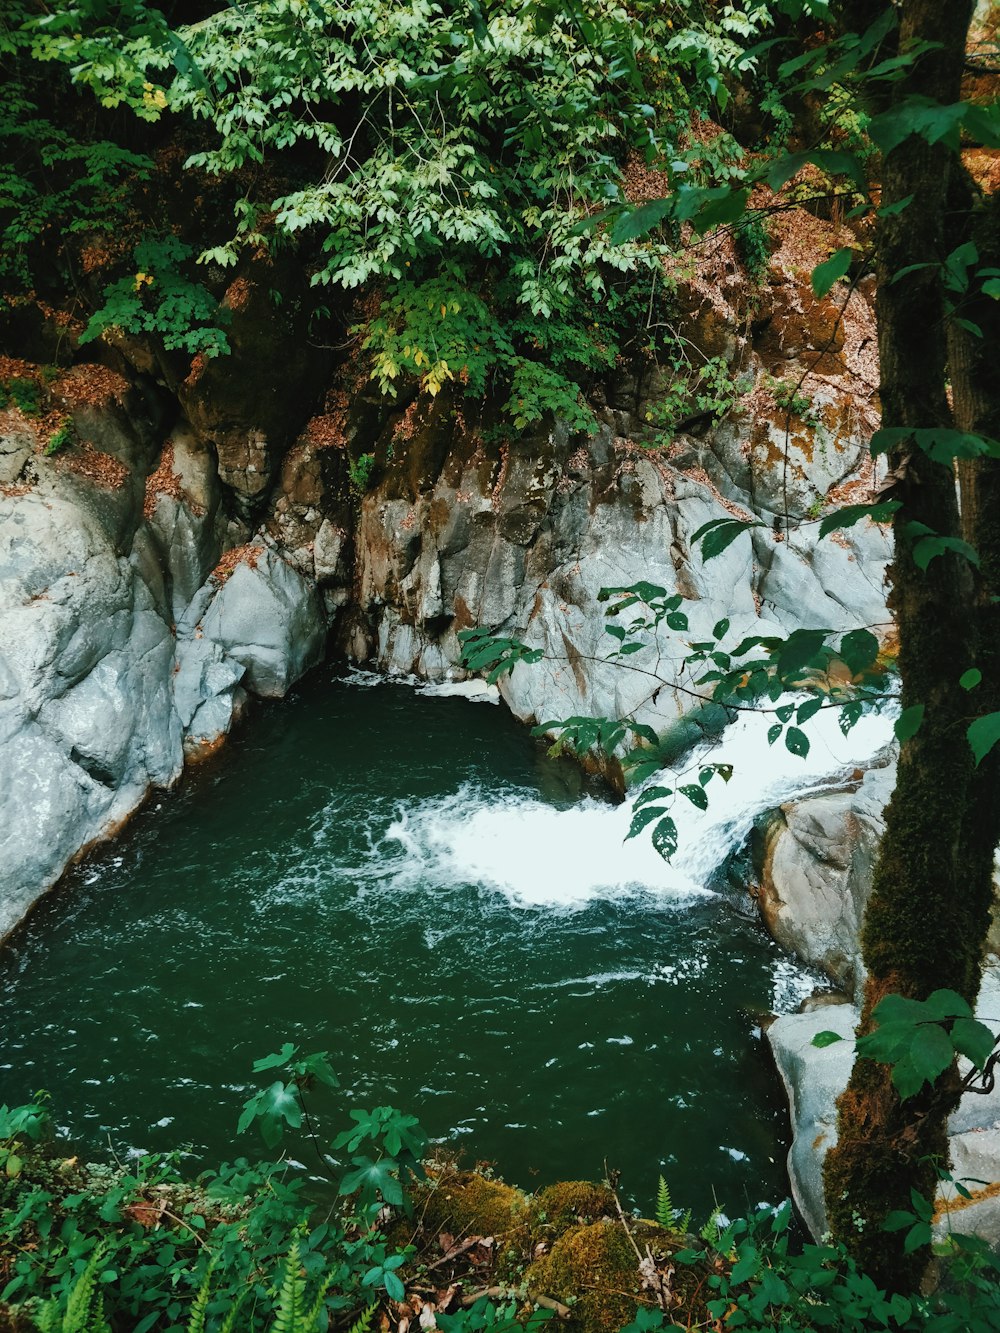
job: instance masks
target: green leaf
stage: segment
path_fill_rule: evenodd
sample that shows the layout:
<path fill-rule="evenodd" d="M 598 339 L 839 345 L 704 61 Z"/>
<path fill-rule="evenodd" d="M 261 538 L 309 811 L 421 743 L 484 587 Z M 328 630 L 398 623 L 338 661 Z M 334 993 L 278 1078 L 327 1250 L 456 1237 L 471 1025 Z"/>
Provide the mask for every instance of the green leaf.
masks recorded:
<path fill-rule="evenodd" d="M 707 202 L 692 219 L 693 228 L 698 234 L 703 234 L 718 227 L 728 225 L 737 221 L 745 214 L 750 192 L 749 188 L 734 190 L 728 186 L 717 188 L 726 192 Z"/>
<path fill-rule="evenodd" d="M 947 465 L 957 458 L 1000 457 L 1000 442 L 986 436 L 944 428 L 913 429 L 905 427 L 884 427 L 873 433 L 870 444 L 873 458 L 910 440 L 935 462 Z"/>
<path fill-rule="evenodd" d="M 959 538 L 931 534 L 918 537 L 913 546 L 913 560 L 920 570 L 926 570 L 933 559 L 947 552 L 953 552 L 963 557 L 976 567 L 979 567 L 979 556 L 973 547 Z M 918 526 L 910 524 L 908 528 Z"/>
<path fill-rule="evenodd" d="M 636 798 L 633 803 L 633 811 L 654 800 L 660 800 L 665 799 L 672 795 L 672 789 L 661 786 L 652 786 L 642 791 Z"/>
<path fill-rule="evenodd" d="M 668 816 L 663 818 L 653 831 L 652 842 L 655 849 L 663 859 L 669 861 L 672 855 L 676 852 L 678 843 L 677 829 L 674 820 Z"/>
<path fill-rule="evenodd" d="M 359 1192 L 364 1200 L 374 1200 L 378 1193 L 386 1202 L 397 1206 L 403 1204 L 403 1191 L 400 1183 L 393 1173 L 393 1164 L 385 1159 L 375 1161 L 365 1155 L 351 1159 L 355 1169 L 346 1173 L 340 1182 L 339 1195 L 348 1195 Z"/>
<path fill-rule="evenodd" d="M 893 1066 L 891 1078 L 893 1084 L 902 1100 L 906 1100 L 918 1094 L 923 1086 L 925 1081 L 915 1068 L 907 1055 L 896 1061 Z"/>
<path fill-rule="evenodd" d="M 702 547 L 702 557 L 705 562 L 720 554 L 744 532 L 750 528 L 764 526 L 760 521 L 748 522 L 732 519 L 716 519 L 705 524 L 694 533 L 691 539 L 691 545 L 701 541 Z"/>
<path fill-rule="evenodd" d="M 679 786 L 678 790 L 682 794 L 694 805 L 701 810 L 707 809 L 709 803 L 707 793 L 702 785 L 690 784 Z"/>
<path fill-rule="evenodd" d="M 953 1024 L 951 1034 L 952 1043 L 957 1051 L 968 1058 L 977 1068 L 983 1069 L 996 1044 L 996 1040 L 991 1029 L 977 1020 L 969 1018 L 958 1018 Z"/>
<path fill-rule="evenodd" d="M 829 175 L 847 175 L 861 194 L 867 193 L 867 184 L 863 164 L 855 155 L 834 150 L 817 149 L 811 151 L 789 154 L 772 163 L 766 177 L 769 187 L 776 192 L 806 164 L 813 164 Z"/>
<path fill-rule="evenodd" d="M 967 1001 L 961 995 L 950 989 L 940 988 L 932 992 L 923 1003 L 928 1013 L 936 1019 L 957 1018 L 972 1018 L 972 1011 Z"/>
<path fill-rule="evenodd" d="M 634 812 L 625 841 L 627 841 L 636 836 L 653 821 L 665 813 L 665 807 L 659 806 L 647 806 Z"/>
<path fill-rule="evenodd" d="M 860 675 L 875 663 L 879 649 L 879 642 L 876 636 L 867 629 L 857 629 L 848 633 L 842 638 L 839 649 L 839 654 L 854 676 Z"/>
<path fill-rule="evenodd" d="M 301 1060 L 294 1063 L 293 1068 L 297 1076 L 304 1078 L 312 1078 L 332 1088 L 339 1088 L 339 1081 L 330 1064 L 327 1052 L 315 1052 L 306 1056 Z"/>
<path fill-rule="evenodd" d="M 903 710 L 894 725 L 894 733 L 898 740 L 905 741 L 916 735 L 924 719 L 925 707 L 922 703 Z"/>
<path fill-rule="evenodd" d="M 1000 739 L 1000 712 L 994 712 L 977 719 L 968 727 L 967 736 L 975 757 L 975 763 L 977 767 L 992 750 Z"/>
<path fill-rule="evenodd" d="M 977 668 L 970 668 L 960 676 L 959 681 L 960 686 L 965 690 L 971 690 L 979 685 L 983 679 L 981 671 Z"/>
<path fill-rule="evenodd" d="M 717 641 L 723 638 L 730 628 L 730 621 L 727 617 L 715 623 L 712 633 L 713 638 Z"/>
<path fill-rule="evenodd" d="M 785 745 L 789 752 L 799 757 L 806 757 L 809 751 L 810 743 L 807 736 L 797 726 L 790 726 L 785 735 Z"/>
<path fill-rule="evenodd" d="M 863 519 L 868 518 L 875 522 L 888 522 L 901 506 L 901 502 L 893 500 L 876 503 L 845 506 L 824 517 L 820 524 L 819 534 L 821 538 L 835 530 L 851 527 Z"/>
<path fill-rule="evenodd" d="M 949 1067 L 954 1057 L 954 1047 L 950 1037 L 941 1025 L 931 1023 L 921 1025 L 917 1028 L 910 1047 L 909 1056 L 915 1070 L 926 1082 L 933 1083 L 943 1071 Z"/>
<path fill-rule="evenodd" d="M 909 1254 L 921 1247 L 931 1245 L 932 1235 L 930 1224 L 923 1222 L 918 1222 L 912 1228 L 904 1240 L 904 1252 Z"/>
<path fill-rule="evenodd" d="M 619 216 L 610 233 L 610 244 L 617 246 L 636 239 L 647 234 L 660 224 L 672 211 L 674 204 L 672 199 L 666 198 L 649 202 Z"/>
<path fill-rule="evenodd" d="M 842 733 L 847 736 L 860 719 L 863 712 L 863 703 L 859 701 L 852 701 L 841 708 L 838 718 L 838 724 Z"/>
<path fill-rule="evenodd" d="M 405 1300 L 406 1293 L 404 1285 L 397 1275 L 393 1272 L 386 1269 L 383 1274 L 383 1281 L 386 1292 L 394 1301 L 401 1302 Z"/>
<path fill-rule="evenodd" d="M 844 247 L 835 252 L 828 260 L 814 268 L 811 275 L 811 281 L 814 294 L 819 298 L 827 295 L 837 281 L 843 278 L 849 270 L 853 257 L 854 251 L 849 247 Z"/>
<path fill-rule="evenodd" d="M 298 1047 L 292 1043 L 286 1042 L 279 1052 L 270 1054 L 255 1061 L 252 1067 L 254 1072 L 260 1072 L 286 1065 L 297 1052 Z"/>
<path fill-rule="evenodd" d="M 260 1123 L 261 1134 L 268 1147 L 274 1147 L 280 1142 L 285 1124 L 292 1128 L 300 1128 L 302 1121 L 302 1106 L 292 1086 L 278 1080 L 261 1093 L 256 1115 Z"/>
<path fill-rule="evenodd" d="M 842 1036 L 830 1030 L 825 1030 L 815 1034 L 810 1043 L 815 1047 L 820 1048 L 824 1048 L 843 1040 Z"/>

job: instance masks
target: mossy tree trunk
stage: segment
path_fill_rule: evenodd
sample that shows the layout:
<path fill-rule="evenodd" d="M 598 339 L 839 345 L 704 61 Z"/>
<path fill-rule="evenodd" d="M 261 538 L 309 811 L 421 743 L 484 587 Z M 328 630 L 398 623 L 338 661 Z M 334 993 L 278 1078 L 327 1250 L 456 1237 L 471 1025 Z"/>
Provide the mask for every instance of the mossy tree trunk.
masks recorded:
<path fill-rule="evenodd" d="M 903 502 L 894 524 L 896 549 L 890 602 L 899 628 L 902 707 L 925 706 L 918 732 L 904 743 L 861 938 L 868 976 L 859 1032 L 870 1031 L 873 1008 L 889 992 L 920 999 L 944 986 L 972 1001 L 976 998 L 992 893 L 992 856 L 1000 823 L 985 767 L 976 771 L 966 733 L 970 720 L 987 709 L 958 684 L 960 675 L 976 662 L 986 674 L 995 609 L 984 619 L 989 597 L 962 556 L 948 553 L 918 569 L 909 524 L 917 522 L 942 535 L 960 536 L 962 528 L 953 466 L 936 463 L 910 442 L 893 453 L 894 496 Z M 881 215 L 877 248 L 879 341 L 883 426 L 917 428 L 955 425 L 948 399 L 949 344 L 941 262 L 952 248 L 948 194 L 963 169 L 953 149 L 912 135 L 887 154 L 883 164 L 882 206 L 910 202 L 897 214 Z M 912 1187 L 932 1199 L 936 1188 L 935 1164 L 948 1161 L 947 1116 L 954 1104 L 958 1080 L 954 1069 L 921 1095 L 900 1103 L 887 1066 L 859 1058 L 839 1104 L 838 1143 L 825 1160 L 825 1190 L 830 1227 L 878 1282 L 892 1289 L 914 1289 L 927 1261 L 927 1249 L 904 1254 L 904 1232 L 886 1233 L 881 1226 L 890 1210 L 910 1210 Z M 957 102 L 973 0 L 904 0 L 900 15 L 900 50 L 922 41 L 932 44 L 893 91 L 895 105 L 916 94 L 947 105 Z M 983 542 L 1000 524 L 996 478 L 979 464 L 968 473 L 970 541 Z M 958 411 L 985 429 L 988 409 L 959 393 Z M 970 352 L 969 392 L 982 356 L 997 355 L 995 342 L 986 352 Z M 928 264 L 893 283 L 901 268 Z"/>

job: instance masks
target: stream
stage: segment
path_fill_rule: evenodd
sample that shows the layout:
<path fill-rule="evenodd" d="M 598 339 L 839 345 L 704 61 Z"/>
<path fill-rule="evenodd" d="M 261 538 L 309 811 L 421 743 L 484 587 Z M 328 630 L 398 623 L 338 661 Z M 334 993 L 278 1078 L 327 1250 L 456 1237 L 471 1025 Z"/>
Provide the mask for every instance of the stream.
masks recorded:
<path fill-rule="evenodd" d="M 259 1086 L 250 1064 L 285 1041 L 329 1051 L 342 1087 L 315 1097 L 314 1108 L 333 1136 L 352 1106 L 392 1103 L 418 1115 L 428 1133 L 530 1189 L 558 1178 L 600 1178 L 605 1162 L 621 1171 L 624 1194 L 648 1207 L 662 1171 L 677 1202 L 706 1214 L 717 1199 L 731 1211 L 784 1195 L 788 1125 L 778 1078 L 761 1046 L 760 1015 L 795 1007 L 818 980 L 780 952 L 717 873 L 762 810 L 876 751 L 890 729 L 885 719 L 864 719 L 846 742 L 828 713 L 809 726 L 814 748 L 806 762 L 762 741 L 767 720 L 743 717 L 711 754 L 736 766 L 731 783 L 713 782 L 706 813 L 684 805 L 679 853 L 667 866 L 643 836 L 623 845 L 631 811 L 585 788 L 575 764 L 553 759 L 500 707 L 321 669 L 282 702 L 261 708 L 221 753 L 137 817 L 121 837 L 74 869 L 0 953 L 0 1100 L 17 1104 L 42 1087 L 50 1093 L 57 1123 L 83 1153 L 107 1156 L 183 1147 L 197 1163 L 266 1153 L 261 1142 L 234 1132 L 242 1101 Z M 305 1143 L 292 1151 L 309 1166 Z"/>

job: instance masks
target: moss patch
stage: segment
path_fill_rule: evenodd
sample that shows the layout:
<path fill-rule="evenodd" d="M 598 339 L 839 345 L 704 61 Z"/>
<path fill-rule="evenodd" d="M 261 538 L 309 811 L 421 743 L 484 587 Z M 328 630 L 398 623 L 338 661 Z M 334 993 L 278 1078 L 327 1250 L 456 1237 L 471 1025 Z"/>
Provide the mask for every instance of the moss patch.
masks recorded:
<path fill-rule="evenodd" d="M 614 1196 L 606 1186 L 598 1185 L 585 1181 L 569 1181 L 554 1184 L 542 1190 L 537 1197 L 540 1229 L 549 1228 L 551 1233 L 560 1234 L 570 1227 L 615 1215 Z"/>

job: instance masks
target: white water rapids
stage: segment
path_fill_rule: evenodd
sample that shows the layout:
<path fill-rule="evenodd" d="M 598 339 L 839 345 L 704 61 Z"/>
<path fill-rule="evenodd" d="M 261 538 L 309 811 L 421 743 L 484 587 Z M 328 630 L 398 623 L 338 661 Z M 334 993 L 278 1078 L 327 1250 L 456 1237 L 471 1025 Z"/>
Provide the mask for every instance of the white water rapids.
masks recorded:
<path fill-rule="evenodd" d="M 384 871 L 395 888 L 476 883 L 500 893 L 514 906 L 577 909 L 596 899 L 629 895 L 654 895 L 674 902 L 708 893 L 706 886 L 730 853 L 741 846 L 758 815 L 796 796 L 825 787 L 873 758 L 892 737 L 892 712 L 863 716 L 846 738 L 839 730 L 837 710 L 823 710 L 808 723 L 809 753 L 805 760 L 788 752 L 781 740 L 769 747 L 766 734 L 773 716 L 745 712 L 718 738 L 685 755 L 676 770 L 666 769 L 650 781 L 660 786 L 694 782 L 706 762 L 733 764 L 733 776 L 727 784 L 715 776 L 708 785 L 709 807 L 703 812 L 679 795 L 670 810 L 679 830 L 679 848 L 669 864 L 652 847 L 649 828 L 625 842 L 632 816 L 632 800 L 616 806 L 588 798 L 565 810 L 516 791 L 486 793 L 468 784 L 449 796 L 433 798 L 398 810 L 379 847 Z"/>

